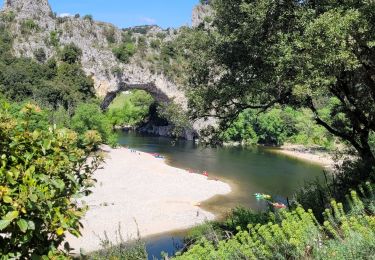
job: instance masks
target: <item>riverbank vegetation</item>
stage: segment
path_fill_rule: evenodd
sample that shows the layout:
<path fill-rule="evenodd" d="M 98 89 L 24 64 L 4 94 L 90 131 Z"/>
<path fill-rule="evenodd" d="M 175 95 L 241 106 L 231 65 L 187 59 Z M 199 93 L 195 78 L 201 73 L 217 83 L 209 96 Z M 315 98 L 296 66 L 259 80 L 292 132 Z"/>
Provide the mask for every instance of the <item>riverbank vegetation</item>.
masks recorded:
<path fill-rule="evenodd" d="M 375 54 L 374 43 L 374 3 L 363 1 L 354 3 L 350 1 L 316 3 L 315 1 L 282 3 L 265 0 L 255 2 L 246 0 L 232 1 L 217 0 L 209 2 L 214 14 L 210 26 L 204 23 L 196 28 L 185 28 L 176 43 L 183 52 L 186 89 L 189 95 L 191 117 L 196 118 L 216 117 L 219 121 L 220 126 L 205 132 L 214 144 L 223 140 L 245 140 L 251 143 L 267 143 L 280 144 L 287 141 L 308 144 L 318 144 L 328 148 L 338 141 L 345 147 L 344 157 L 340 159 L 343 163 L 336 171 L 332 180 L 328 186 L 334 197 L 342 197 L 350 188 L 368 180 L 374 181 L 375 156 L 372 138 L 375 130 L 375 79 L 373 58 Z"/>
<path fill-rule="evenodd" d="M 365 258 L 373 254 L 374 240 L 366 238 L 366 234 L 359 230 L 368 230 L 367 235 L 374 236 L 373 211 L 367 211 L 369 216 L 358 215 L 358 220 L 353 212 L 349 214 L 353 223 L 344 222 L 343 211 L 336 211 L 333 218 L 327 210 L 324 221 L 314 225 L 315 219 L 306 220 L 312 211 L 321 222 L 320 214 L 334 197 L 344 202 L 345 195 L 361 183 L 375 180 L 375 159 L 373 138 L 375 130 L 375 67 L 373 61 L 375 53 L 374 42 L 374 17 L 375 5 L 367 1 L 316 2 L 312 1 L 295 2 L 255 1 L 240 0 L 236 1 L 215 0 L 208 3 L 213 10 L 209 25 L 204 18 L 202 24 L 196 28 L 184 28 L 176 43 L 183 52 L 186 89 L 189 94 L 191 118 L 217 118 L 220 126 L 204 133 L 214 145 L 223 141 L 234 141 L 252 143 L 267 143 L 277 145 L 287 142 L 331 148 L 339 141 L 346 149 L 339 159 L 341 163 L 327 179 L 325 184 L 319 183 L 308 184 L 297 193 L 296 198 L 302 207 L 287 213 L 293 220 L 283 215 L 278 226 L 273 220 L 263 225 L 251 225 L 247 231 L 244 227 L 228 239 L 208 242 L 204 239 L 191 248 L 181 259 L 272 258 L 285 258 L 350 259 Z M 293 234 L 299 233 L 295 237 L 288 234 L 288 223 L 299 224 L 293 228 Z M 360 218 L 370 220 L 363 226 L 357 224 Z M 306 223 L 309 227 L 305 229 L 302 223 Z M 336 241 L 325 241 L 334 237 Z M 313 208 L 311 212 L 305 210 Z"/>
<path fill-rule="evenodd" d="M 299 144 L 306 146 L 319 146 L 329 150 L 335 147 L 335 137 L 322 127 L 315 124 L 313 118 L 313 114 L 308 109 L 301 109 L 297 110 L 290 107 L 276 107 L 262 113 L 258 110 L 246 110 L 238 115 L 234 122 L 230 124 L 228 128 L 218 136 L 225 142 L 238 142 L 244 144 L 256 144 L 280 146 L 286 143 Z"/>
<path fill-rule="evenodd" d="M 342 164 L 337 167 L 325 185 L 316 182 L 301 189 L 295 197 L 296 203 L 287 210 L 274 210 L 264 213 L 253 213 L 245 209 L 236 209 L 224 223 L 210 223 L 195 230 L 187 249 L 175 258 L 180 259 L 229 259 L 254 258 L 299 259 L 303 258 L 326 259 L 364 259 L 372 257 L 375 251 L 374 189 L 371 183 L 375 182 L 375 5 L 373 1 L 282 1 L 217 0 L 201 2 L 210 5 L 214 12 L 209 25 L 180 29 L 180 35 L 168 42 L 152 42 L 152 48 L 161 52 L 150 61 L 157 73 L 160 69 L 169 78 L 185 83 L 189 99 L 189 111 L 192 119 L 214 117 L 219 119 L 219 127 L 205 132 L 213 143 L 235 141 L 256 144 L 280 145 L 287 142 L 322 146 L 330 150 L 338 140 L 347 147 Z M 69 248 L 61 249 L 65 232 L 79 236 L 80 220 L 87 208 L 77 203 L 77 198 L 89 194 L 94 181 L 91 177 L 102 161 L 96 150 L 101 143 L 116 144 L 112 128 L 116 125 L 137 125 L 146 116 L 153 100 L 141 91 L 120 97 L 119 105 L 113 105 L 106 114 L 99 109 L 99 102 L 95 97 L 93 80 L 84 73 L 80 62 L 82 51 L 72 43 L 62 47 L 56 40 L 57 56 L 48 59 L 43 49 L 35 50 L 34 59 L 15 57 L 12 52 L 12 37 L 5 25 L 0 30 L 0 230 L 0 255 L 6 259 L 69 258 Z M 107 252 L 96 254 L 98 259 L 107 258 L 146 257 L 143 244 L 134 249 L 107 246 Z M 117 58 L 127 64 L 135 53 L 135 45 L 125 39 L 123 44 L 112 49 Z M 141 57 L 146 56 L 147 42 L 142 38 L 137 38 L 137 50 Z M 332 198 L 343 201 L 349 192 L 346 204 L 336 203 Z M 107 39 L 112 42 L 112 32 L 108 31 Z M 188 121 L 174 117 L 183 125 Z M 179 110 L 171 106 L 172 113 Z"/>
<path fill-rule="evenodd" d="M 71 130 L 64 128 L 57 128 L 48 124 L 44 119 L 46 114 L 36 105 L 28 104 L 20 108 L 11 108 L 10 104 L 2 102 L 0 108 L 0 152 L 1 156 L 0 179 L 0 254 L 2 259 L 34 259 L 62 256 L 67 254 L 59 249 L 64 240 L 66 232 L 76 235 L 80 234 L 80 220 L 87 209 L 86 206 L 78 204 L 76 198 L 90 194 L 89 190 L 95 183 L 92 177 L 93 172 L 100 166 L 101 158 L 96 152 L 97 147 L 102 141 L 99 133 L 93 130 L 87 131 L 81 136 Z"/>
<path fill-rule="evenodd" d="M 144 119 L 148 116 L 150 108 L 154 101 L 151 95 L 141 90 L 134 90 L 136 91 L 120 93 L 111 104 L 106 114 L 112 126 L 118 126 L 135 127 L 144 121 Z"/>
<path fill-rule="evenodd" d="M 193 235 L 193 245 L 185 252 L 174 259 L 307 259 L 370 259 L 373 255 L 375 248 L 374 195 L 373 188 L 369 182 L 359 188 L 363 191 L 362 200 L 356 192 L 352 191 L 346 204 L 338 203 L 332 199 L 330 207 L 323 212 L 324 219 L 323 223 L 318 222 L 311 210 L 307 211 L 299 206 L 292 210 L 277 210 L 267 215 L 263 214 L 259 215 L 248 210 L 240 209 L 234 212 L 224 224 L 209 223 L 203 228 L 199 228 L 198 234 Z"/>

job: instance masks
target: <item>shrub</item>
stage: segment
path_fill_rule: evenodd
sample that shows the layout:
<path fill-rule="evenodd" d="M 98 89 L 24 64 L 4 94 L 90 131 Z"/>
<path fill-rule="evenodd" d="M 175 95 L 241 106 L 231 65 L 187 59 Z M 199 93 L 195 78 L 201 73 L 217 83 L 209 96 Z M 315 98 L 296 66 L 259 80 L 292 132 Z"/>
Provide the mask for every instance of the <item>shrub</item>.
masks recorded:
<path fill-rule="evenodd" d="M 112 131 L 112 126 L 107 118 L 101 111 L 99 105 L 91 103 L 88 104 L 83 103 L 79 104 L 71 121 L 71 126 L 73 130 L 74 130 L 82 136 L 89 130 L 93 130 L 97 131 L 100 135 L 103 141 L 109 144 L 114 145 L 116 144 L 116 139 Z"/>
<path fill-rule="evenodd" d="M 34 51 L 34 56 L 37 61 L 41 63 L 44 63 L 45 62 L 47 57 L 46 56 L 45 50 L 43 48 L 39 48 Z"/>
<path fill-rule="evenodd" d="M 67 45 L 63 47 L 63 48 L 60 52 L 60 57 L 61 61 L 71 64 L 75 63 L 79 61 L 82 54 L 82 50 L 77 46 L 73 43 L 71 43 Z"/>
<path fill-rule="evenodd" d="M 93 16 L 89 14 L 87 16 L 86 14 L 83 18 L 83 20 L 87 20 L 88 21 L 93 22 Z"/>
<path fill-rule="evenodd" d="M 59 44 L 59 33 L 56 31 L 51 31 L 50 34 L 49 41 L 52 46 L 57 47 Z"/>
<path fill-rule="evenodd" d="M 108 27 L 104 28 L 104 32 L 103 30 L 104 35 L 106 38 L 108 42 L 108 43 L 112 44 L 116 42 L 116 38 L 115 29 L 113 26 Z"/>
<path fill-rule="evenodd" d="M 145 243 L 141 240 L 140 236 L 134 241 L 130 242 L 126 242 L 123 237 L 121 231 L 121 227 L 120 225 L 117 231 L 117 245 L 115 245 L 108 239 L 107 234 L 103 234 L 106 236 L 102 239 L 101 237 L 101 244 L 102 250 L 93 253 L 89 255 L 89 259 L 95 260 L 110 259 L 137 259 L 141 260 L 149 258 L 146 251 Z"/>
<path fill-rule="evenodd" d="M 75 199 L 79 196 L 90 194 L 89 188 L 93 185 L 92 174 L 99 165 L 101 160 L 99 156 L 93 152 L 100 139 L 99 135 L 93 131 L 85 133 L 83 147 L 79 147 L 77 134 L 67 129 L 57 129 L 44 127 L 30 128 L 30 125 L 35 124 L 32 118 L 42 112 L 37 106 L 28 104 L 19 112 L 20 116 L 17 120 L 10 115 L 7 109 L 9 106 L 3 104 L 0 113 L 0 159 L 1 163 L 0 172 L 0 254 L 3 259 L 38 259 L 43 256 L 64 255 L 59 250 L 67 232 L 79 237 L 80 220 L 87 208 L 79 205 Z"/>
<path fill-rule="evenodd" d="M 343 204 L 332 201 L 330 209 L 326 209 L 324 213 L 325 222 L 321 225 L 317 220 L 311 210 L 305 211 L 301 206 L 292 211 L 282 210 L 277 212 L 277 217 L 265 224 L 255 223 L 249 223 L 246 229 L 238 228 L 237 234 L 227 240 L 222 240 L 215 244 L 204 238 L 199 241 L 186 252 L 174 259 L 289 259 L 371 259 L 375 250 L 375 234 L 374 197 L 373 187 L 367 183 L 359 189 L 367 196 L 369 202 L 365 205 L 356 192 L 352 191 L 348 200 L 350 211 L 345 213 Z"/>
<path fill-rule="evenodd" d="M 0 15 L 1 19 L 4 21 L 9 22 L 13 22 L 15 18 L 16 14 L 12 11 L 8 12 L 2 12 Z"/>
<path fill-rule="evenodd" d="M 21 33 L 24 34 L 29 34 L 35 31 L 37 31 L 39 30 L 39 26 L 38 25 L 35 21 L 31 19 L 27 19 L 27 20 L 22 21 L 21 26 Z"/>
<path fill-rule="evenodd" d="M 161 41 L 158 39 L 154 39 L 156 40 L 151 41 L 150 45 L 151 47 L 152 48 L 157 50 L 160 49 L 161 45 Z"/>
<path fill-rule="evenodd" d="M 112 50 L 117 59 L 121 61 L 121 62 L 128 63 L 131 57 L 135 54 L 136 50 L 135 45 L 132 43 L 122 43 L 117 47 Z"/>

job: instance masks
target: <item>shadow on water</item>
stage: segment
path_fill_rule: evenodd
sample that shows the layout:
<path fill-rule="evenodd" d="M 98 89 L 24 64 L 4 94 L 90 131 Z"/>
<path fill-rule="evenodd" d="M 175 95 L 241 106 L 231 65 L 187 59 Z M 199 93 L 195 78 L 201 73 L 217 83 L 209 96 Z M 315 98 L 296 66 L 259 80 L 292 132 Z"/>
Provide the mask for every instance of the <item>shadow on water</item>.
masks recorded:
<path fill-rule="evenodd" d="M 202 204 L 203 208 L 217 214 L 222 215 L 237 206 L 243 206 L 258 210 L 264 209 L 265 203 L 258 201 L 251 195 L 257 192 L 269 194 L 282 200 L 293 195 L 294 191 L 301 187 L 305 182 L 312 181 L 323 176 L 323 169 L 321 166 L 294 159 L 268 151 L 267 148 L 257 147 L 244 148 L 240 147 L 232 147 L 210 148 L 200 146 L 190 141 L 179 140 L 175 142 L 171 138 L 159 137 L 130 133 L 119 132 L 119 143 L 144 152 L 159 153 L 165 156 L 168 164 L 178 168 L 189 169 L 195 172 L 201 173 L 206 170 L 212 178 L 221 180 L 231 185 L 233 191 L 229 195 L 223 196 L 216 196 Z M 171 254 L 174 252 L 173 245 L 173 236 L 163 235 L 148 242 L 148 251 L 158 253 L 163 250 Z M 181 240 L 182 235 L 174 238 Z"/>

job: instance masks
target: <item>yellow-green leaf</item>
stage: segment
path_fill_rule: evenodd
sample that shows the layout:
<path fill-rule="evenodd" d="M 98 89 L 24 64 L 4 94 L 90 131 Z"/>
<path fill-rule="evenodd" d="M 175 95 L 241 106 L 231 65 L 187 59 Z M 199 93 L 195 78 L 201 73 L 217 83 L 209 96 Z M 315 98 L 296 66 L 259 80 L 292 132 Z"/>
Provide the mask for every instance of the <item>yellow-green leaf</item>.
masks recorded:
<path fill-rule="evenodd" d="M 3 199 L 4 202 L 9 204 L 13 202 L 11 201 L 13 201 L 11 197 L 7 196 L 4 196 Z"/>
<path fill-rule="evenodd" d="M 10 221 L 8 220 L 0 220 L 0 231 L 6 228 L 10 223 Z"/>
<path fill-rule="evenodd" d="M 17 218 L 19 214 L 19 212 L 17 211 L 11 211 L 13 212 L 8 212 L 3 218 L 3 220 L 6 220 L 11 221 Z"/>
<path fill-rule="evenodd" d="M 60 227 L 60 229 L 59 227 L 56 231 L 56 234 L 59 236 L 63 235 L 64 231 L 64 229 Z"/>
<path fill-rule="evenodd" d="M 28 228 L 28 224 L 26 220 L 22 219 L 21 219 L 17 221 L 17 225 L 18 225 L 21 231 L 21 232 L 25 233 L 26 232 Z"/>

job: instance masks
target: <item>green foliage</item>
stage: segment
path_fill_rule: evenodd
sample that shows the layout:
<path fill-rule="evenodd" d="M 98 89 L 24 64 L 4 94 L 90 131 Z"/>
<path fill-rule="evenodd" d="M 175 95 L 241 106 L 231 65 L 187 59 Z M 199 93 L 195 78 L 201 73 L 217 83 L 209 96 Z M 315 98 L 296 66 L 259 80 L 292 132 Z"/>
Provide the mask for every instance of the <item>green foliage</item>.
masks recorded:
<path fill-rule="evenodd" d="M 230 238 L 221 240 L 216 243 L 211 242 L 204 238 L 199 241 L 186 252 L 174 259 L 308 259 L 368 259 L 372 257 L 375 249 L 375 220 L 373 208 L 374 196 L 373 189 L 370 184 L 366 184 L 369 201 L 365 210 L 365 204 L 359 198 L 356 192 L 352 192 L 348 200 L 351 210 L 345 213 L 343 204 L 332 201 L 331 208 L 324 212 L 325 221 L 322 225 L 317 221 L 311 210 L 307 211 L 300 207 L 292 211 L 280 210 L 265 224 L 250 222 L 246 228 L 238 227 L 238 232 Z"/>
<path fill-rule="evenodd" d="M 107 116 L 112 126 L 125 126 L 123 125 L 131 126 L 135 126 L 142 122 L 148 114 L 150 105 L 154 102 L 153 98 L 148 94 L 143 91 L 137 90 L 127 94 L 120 94 L 111 104 L 107 113 Z"/>
<path fill-rule="evenodd" d="M 12 37 L 6 29 L 5 27 L 1 26 L 0 27 L 0 57 L 5 60 L 7 53 L 8 55 L 10 51 L 12 46 Z"/>
<path fill-rule="evenodd" d="M 40 64 L 31 59 L 25 58 L 17 58 L 11 55 L 12 39 L 8 31 L 4 27 L 0 27 L 0 89 L 2 94 L 8 99 L 17 102 L 32 99 L 43 106 L 55 108 L 62 106 L 72 114 L 76 105 L 80 102 L 88 100 L 94 96 L 94 84 L 92 79 L 86 76 L 78 61 L 81 51 L 72 44 L 65 46 L 61 52 L 61 57 L 64 62 L 58 64 L 52 59 Z M 36 57 L 41 61 L 45 59 L 43 52 L 38 50 L 35 53 Z"/>
<path fill-rule="evenodd" d="M 132 32 L 130 31 L 125 31 L 123 32 L 122 33 L 122 42 L 125 43 L 134 43 L 133 37 L 132 36 Z"/>
<path fill-rule="evenodd" d="M 119 61 L 124 62 L 122 63 L 127 63 L 129 62 L 131 57 L 135 54 L 136 50 L 136 48 L 134 44 L 129 42 L 127 43 L 123 43 L 121 44 L 117 47 L 113 48 L 113 53 Z"/>
<path fill-rule="evenodd" d="M 110 259 L 137 259 L 142 260 L 148 258 L 144 242 L 139 237 L 134 241 L 130 242 L 126 242 L 123 238 L 121 232 L 121 228 L 120 226 L 117 232 L 118 239 L 117 243 L 115 243 L 119 245 L 114 245 L 108 238 L 106 233 L 104 239 L 101 239 L 101 250 L 93 253 L 89 255 L 89 259 L 95 260 Z"/>
<path fill-rule="evenodd" d="M 116 138 L 112 131 L 112 126 L 106 116 L 102 112 L 98 104 L 92 103 L 80 103 L 77 108 L 74 115 L 71 120 L 71 128 L 75 131 L 82 136 L 86 132 L 90 130 L 94 130 L 98 132 L 104 142 L 112 145 L 116 145 Z"/>
<path fill-rule="evenodd" d="M 161 45 L 161 41 L 158 39 L 154 39 L 156 40 L 152 40 L 150 43 L 151 48 L 158 50 L 160 49 Z"/>
<path fill-rule="evenodd" d="M 45 62 L 47 57 L 46 56 L 45 50 L 43 48 L 39 48 L 34 51 L 34 56 L 37 61 L 41 63 L 44 63 Z"/>
<path fill-rule="evenodd" d="M 0 112 L 0 152 L 1 156 L 0 179 L 0 240 L 0 254 L 3 259 L 27 259 L 63 255 L 58 249 L 68 232 L 78 237 L 80 226 L 80 220 L 86 209 L 78 204 L 75 198 L 89 194 L 89 188 L 93 185 L 92 174 L 101 161 L 99 156 L 94 153 L 94 149 L 101 140 L 99 135 L 94 131 L 86 132 L 80 148 L 77 134 L 67 129 L 57 129 L 40 125 L 39 120 L 41 110 L 36 106 L 29 104 L 18 111 L 18 118 L 14 118 L 8 111 L 9 105 L 2 102 Z M 88 162 L 89 156 L 92 160 Z"/>
<path fill-rule="evenodd" d="M 49 42 L 52 46 L 57 47 L 58 47 L 60 42 L 59 37 L 59 32 L 55 31 L 51 31 L 50 33 Z"/>
<path fill-rule="evenodd" d="M 140 52 L 140 54 L 143 59 L 146 55 L 146 54 L 148 47 L 148 43 L 146 37 L 142 36 L 140 36 L 139 38 L 138 36 L 137 43 L 137 50 L 139 54 Z"/>
<path fill-rule="evenodd" d="M 375 54 L 374 41 L 374 5 L 372 1 L 291 1 L 283 2 L 268 0 L 253 1 L 243 0 L 217 0 L 210 3 L 214 11 L 212 28 L 198 28 L 185 30 L 177 40 L 183 51 L 182 57 L 187 58 L 185 74 L 185 84 L 189 93 L 191 115 L 195 118 L 213 114 L 221 119 L 222 126 L 229 126 L 228 122 L 247 109 L 268 109 L 277 104 L 290 106 L 296 109 L 307 109 L 312 113 L 315 123 L 353 148 L 362 162 L 363 173 L 360 182 L 373 177 L 371 169 L 375 166 L 375 156 L 369 144 L 370 132 L 375 130 L 375 100 L 374 75 L 375 67 L 372 61 Z M 266 130 L 280 134 L 276 124 L 267 126 Z M 304 134 L 296 139 L 305 143 L 310 136 Z M 314 129 L 313 138 L 319 139 L 318 135 L 319 129 Z M 277 124 L 274 119 L 268 118 Z M 323 143 L 327 141 L 317 140 Z"/>
<path fill-rule="evenodd" d="M 93 16 L 89 14 L 84 16 L 83 15 L 83 20 L 86 20 L 92 23 L 93 21 Z"/>
<path fill-rule="evenodd" d="M 160 118 L 166 120 L 172 127 L 173 125 L 172 134 L 175 136 L 180 136 L 184 133 L 185 129 L 191 128 L 191 124 L 189 120 L 188 116 L 184 111 L 180 104 L 172 103 L 166 103 L 164 104 L 160 104 L 158 108 L 157 109 L 157 113 Z"/>
<path fill-rule="evenodd" d="M 116 42 L 116 38 L 115 29 L 113 26 L 111 26 L 104 28 L 104 32 L 103 30 L 104 35 L 106 38 L 108 42 L 108 43 L 113 44 Z"/>
<path fill-rule="evenodd" d="M 287 142 L 306 145 L 307 146 L 318 145 L 328 149 L 333 146 L 333 138 L 323 127 L 316 125 L 313 119 L 313 114 L 308 109 L 302 109 L 296 110 L 290 107 L 286 107 L 284 108 L 274 108 L 260 113 L 255 110 L 247 110 L 241 113 L 233 123 L 231 123 L 229 127 L 225 127 L 225 131 L 221 134 L 221 138 L 225 141 L 234 141 L 251 144 L 281 145 Z"/>
<path fill-rule="evenodd" d="M 0 17 L 2 20 L 7 22 L 10 23 L 14 21 L 16 15 L 15 14 L 13 11 L 5 12 L 3 11 L 0 15 Z"/>
<path fill-rule="evenodd" d="M 61 61 L 71 64 L 73 64 L 79 62 L 82 55 L 82 50 L 77 46 L 73 43 L 69 43 L 71 44 L 66 45 L 61 49 L 59 54 Z"/>
<path fill-rule="evenodd" d="M 25 35 L 30 34 L 33 32 L 38 31 L 40 29 L 39 26 L 34 20 L 30 19 L 26 19 L 21 22 L 21 33 Z"/>

